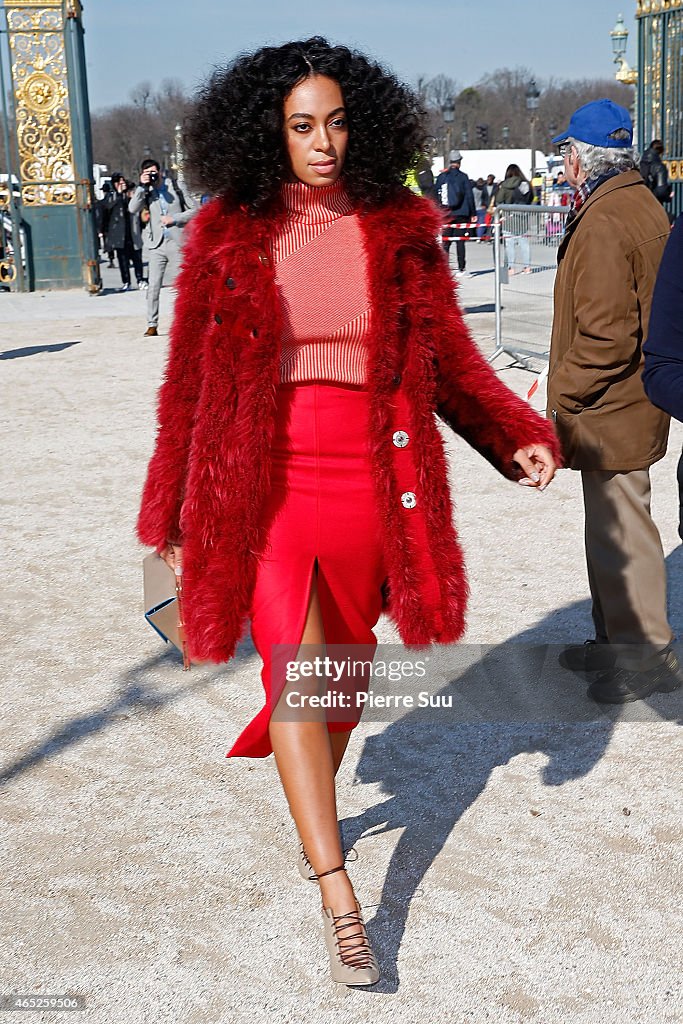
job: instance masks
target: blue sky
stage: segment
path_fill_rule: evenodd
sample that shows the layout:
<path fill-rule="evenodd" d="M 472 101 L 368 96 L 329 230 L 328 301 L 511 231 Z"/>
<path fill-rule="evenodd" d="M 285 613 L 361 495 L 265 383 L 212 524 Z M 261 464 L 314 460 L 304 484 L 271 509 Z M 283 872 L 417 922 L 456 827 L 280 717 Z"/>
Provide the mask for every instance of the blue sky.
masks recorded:
<path fill-rule="evenodd" d="M 527 67 L 540 78 L 580 78 L 609 77 L 614 73 L 609 32 L 622 11 L 630 32 L 628 59 L 635 63 L 635 0 L 430 0 L 279 0 L 245 0 L 241 2 L 213 0 L 84 0 L 84 19 L 91 107 L 95 110 L 127 100 L 130 89 L 141 81 L 175 77 L 192 89 L 215 63 L 223 63 L 242 50 L 316 34 L 357 47 L 387 63 L 400 77 L 413 84 L 420 74 L 430 77 L 440 73 L 452 76 L 463 88 L 498 67 Z"/>

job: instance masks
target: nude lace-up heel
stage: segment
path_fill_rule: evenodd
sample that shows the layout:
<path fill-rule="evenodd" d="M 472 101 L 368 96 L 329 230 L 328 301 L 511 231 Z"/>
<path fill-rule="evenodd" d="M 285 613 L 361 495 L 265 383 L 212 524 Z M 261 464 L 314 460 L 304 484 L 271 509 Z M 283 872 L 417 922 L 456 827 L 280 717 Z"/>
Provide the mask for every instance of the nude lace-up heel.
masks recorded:
<path fill-rule="evenodd" d="M 306 853 L 303 842 L 299 839 L 299 852 L 297 862 L 298 869 L 301 876 L 304 880 L 313 881 L 317 881 L 318 876 L 316 875 L 313 867 Z M 358 857 L 357 851 L 353 847 L 348 850 L 343 850 L 344 859 L 345 863 L 355 861 Z"/>
<path fill-rule="evenodd" d="M 299 855 L 297 863 L 300 875 L 303 879 L 311 881 L 317 881 L 317 875 L 316 875 L 312 865 L 306 854 L 304 846 L 302 841 L 299 842 Z"/>
<path fill-rule="evenodd" d="M 330 960 L 330 969 L 332 980 L 338 983 L 353 986 L 374 985 L 381 977 L 368 936 L 360 905 L 355 900 L 356 910 L 335 916 L 330 908 L 322 907 L 325 940 Z M 344 864 L 318 875 L 322 877 L 345 869 Z M 360 938 L 362 942 L 355 942 Z"/>

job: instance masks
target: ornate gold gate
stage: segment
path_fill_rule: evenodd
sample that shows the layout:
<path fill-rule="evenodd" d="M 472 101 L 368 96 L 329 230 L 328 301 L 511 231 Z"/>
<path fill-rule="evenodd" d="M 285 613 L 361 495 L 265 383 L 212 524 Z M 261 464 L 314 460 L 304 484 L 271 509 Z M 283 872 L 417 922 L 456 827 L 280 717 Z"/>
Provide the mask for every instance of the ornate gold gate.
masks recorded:
<path fill-rule="evenodd" d="M 25 230 L 27 259 L 31 286 L 57 288 L 85 284 L 92 292 L 100 288 L 93 206 L 91 143 L 80 0 L 4 0 L 13 102 L 13 136 L 9 161 L 19 182 L 19 205 Z"/>

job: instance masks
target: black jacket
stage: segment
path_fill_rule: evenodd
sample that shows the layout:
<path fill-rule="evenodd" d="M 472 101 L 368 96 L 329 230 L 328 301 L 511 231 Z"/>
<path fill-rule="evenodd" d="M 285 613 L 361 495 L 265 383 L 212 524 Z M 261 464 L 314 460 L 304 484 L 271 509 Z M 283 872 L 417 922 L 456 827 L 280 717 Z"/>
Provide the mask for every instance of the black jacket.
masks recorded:
<path fill-rule="evenodd" d="M 659 201 L 663 204 L 669 201 L 671 192 L 668 171 L 658 152 L 650 147 L 644 153 L 640 163 L 640 172 L 648 187 Z"/>
<path fill-rule="evenodd" d="M 426 154 L 422 154 L 417 163 L 415 170 L 416 178 L 422 194 L 432 199 L 436 198 L 435 193 L 435 184 L 432 169 L 431 161 Z"/>
<path fill-rule="evenodd" d="M 124 249 L 131 240 L 131 228 L 128 210 L 128 199 L 125 193 L 120 194 L 113 190 L 105 196 L 103 201 L 104 219 L 103 227 L 106 249 Z"/>
<path fill-rule="evenodd" d="M 497 194 L 499 186 L 495 181 L 492 185 L 485 184 L 484 188 L 486 195 L 486 203 L 487 207 L 491 205 L 492 200 L 494 200 Z"/>

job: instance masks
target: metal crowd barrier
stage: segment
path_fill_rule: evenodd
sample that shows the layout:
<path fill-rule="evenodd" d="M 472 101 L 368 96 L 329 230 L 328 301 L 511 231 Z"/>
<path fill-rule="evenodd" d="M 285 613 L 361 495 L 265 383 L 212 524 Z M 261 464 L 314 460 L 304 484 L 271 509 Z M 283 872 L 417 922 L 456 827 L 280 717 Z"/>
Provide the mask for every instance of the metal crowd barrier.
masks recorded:
<path fill-rule="evenodd" d="M 485 221 L 479 221 L 473 218 L 468 220 L 457 221 L 452 223 L 447 221 L 443 223 L 441 234 L 437 237 L 440 242 L 450 241 L 454 243 L 457 241 L 490 241 L 493 228 L 491 219 L 489 218 Z M 457 237 L 449 232 L 458 228 L 458 233 Z"/>
<path fill-rule="evenodd" d="M 495 293 L 495 350 L 489 358 L 490 363 L 504 353 L 525 369 L 535 371 L 535 363 L 547 364 L 553 311 L 553 293 L 557 264 L 557 251 L 564 234 L 569 207 L 502 205 L 496 208 L 492 227 L 494 255 Z"/>

